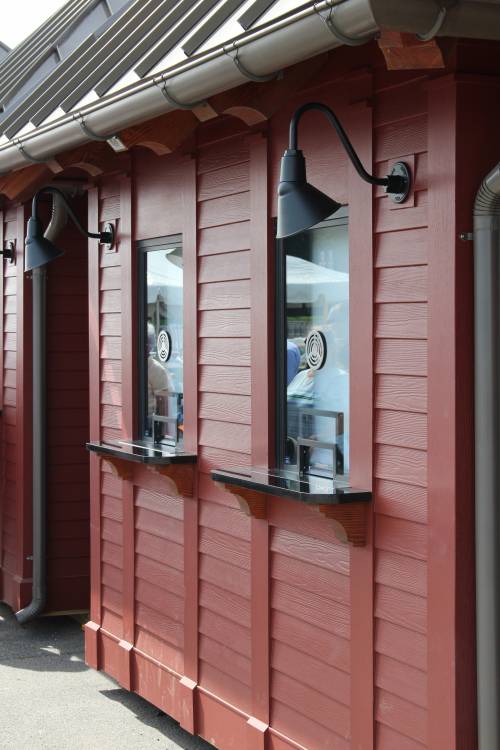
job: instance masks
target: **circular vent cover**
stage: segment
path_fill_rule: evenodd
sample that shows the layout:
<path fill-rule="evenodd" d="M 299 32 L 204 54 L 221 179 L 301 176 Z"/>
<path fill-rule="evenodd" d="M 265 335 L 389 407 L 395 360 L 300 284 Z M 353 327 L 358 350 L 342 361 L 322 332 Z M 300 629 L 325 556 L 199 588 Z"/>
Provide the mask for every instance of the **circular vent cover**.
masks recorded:
<path fill-rule="evenodd" d="M 165 330 L 161 330 L 157 338 L 157 349 L 158 357 L 161 362 L 167 362 L 171 355 L 171 339 L 170 334 Z"/>
<path fill-rule="evenodd" d="M 327 354 L 327 348 L 325 336 L 320 330 L 313 330 L 308 334 L 305 344 L 305 355 L 308 366 L 313 370 L 319 370 L 324 366 Z"/>

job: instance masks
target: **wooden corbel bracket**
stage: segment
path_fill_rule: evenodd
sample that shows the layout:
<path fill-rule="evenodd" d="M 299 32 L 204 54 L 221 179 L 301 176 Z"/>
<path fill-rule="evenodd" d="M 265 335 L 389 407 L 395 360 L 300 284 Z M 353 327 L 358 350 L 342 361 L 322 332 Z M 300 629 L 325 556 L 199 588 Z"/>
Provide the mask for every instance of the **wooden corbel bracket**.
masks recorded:
<path fill-rule="evenodd" d="M 216 486 L 223 490 L 228 492 L 235 498 L 245 515 L 261 519 L 267 518 L 267 495 L 261 492 L 231 484 L 227 484 L 220 482 L 215 482 Z"/>
<path fill-rule="evenodd" d="M 323 497 L 315 494 L 311 497 L 294 497 L 293 493 L 287 494 L 283 490 L 277 491 L 272 485 L 262 484 L 262 490 L 252 487 L 245 487 L 221 475 L 223 472 L 215 472 L 214 482 L 216 486 L 232 495 L 246 515 L 259 519 L 268 519 L 268 499 L 276 496 L 276 503 L 286 502 L 300 503 L 306 508 L 321 515 L 328 520 L 335 535 L 340 542 L 357 547 L 366 545 L 367 523 L 367 515 L 369 511 L 371 494 L 368 492 L 352 490 L 355 497 L 350 502 L 348 496 L 340 499 L 340 490 L 338 496 L 325 494 L 325 499 L 331 502 L 322 502 Z M 358 497 L 364 498 L 358 501 Z"/>
<path fill-rule="evenodd" d="M 366 539 L 367 515 L 369 503 L 363 502 L 355 502 L 355 503 L 331 505 L 332 504 L 321 504 L 310 506 L 331 521 L 336 536 L 339 541 L 350 544 L 356 547 L 366 545 Z"/>
<path fill-rule="evenodd" d="M 133 465 L 128 461 L 119 458 L 114 456 L 106 455 L 101 458 L 106 461 L 111 467 L 113 474 L 123 480 L 128 480 L 132 479 L 133 473 Z"/>
<path fill-rule="evenodd" d="M 181 464 L 170 463 L 172 464 L 148 464 L 149 469 L 159 474 L 166 479 L 170 487 L 170 493 L 176 496 L 193 497 L 194 476 L 196 464 L 187 463 Z"/>

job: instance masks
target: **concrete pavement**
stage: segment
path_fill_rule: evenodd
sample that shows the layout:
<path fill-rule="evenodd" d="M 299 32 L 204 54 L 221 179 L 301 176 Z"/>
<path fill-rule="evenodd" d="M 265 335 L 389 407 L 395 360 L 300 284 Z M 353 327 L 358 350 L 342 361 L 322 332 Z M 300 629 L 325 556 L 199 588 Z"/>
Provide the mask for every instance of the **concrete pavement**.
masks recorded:
<path fill-rule="evenodd" d="M 89 669 L 84 662 L 83 632 L 80 625 L 73 619 L 66 617 L 44 618 L 22 627 L 18 625 L 9 608 L 0 603 L 0 750 L 116 750 L 142 750 L 154 748 L 160 750 L 213 750 L 212 746 L 184 732 L 175 721 L 136 695 L 123 690 L 107 676 Z"/>

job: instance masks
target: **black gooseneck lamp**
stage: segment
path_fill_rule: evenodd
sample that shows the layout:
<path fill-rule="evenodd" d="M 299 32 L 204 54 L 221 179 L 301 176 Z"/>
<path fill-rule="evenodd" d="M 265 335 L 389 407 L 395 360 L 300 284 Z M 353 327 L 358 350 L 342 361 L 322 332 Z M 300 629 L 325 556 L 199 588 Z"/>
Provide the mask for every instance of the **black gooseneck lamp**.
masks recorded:
<path fill-rule="evenodd" d="M 354 167 L 361 178 L 370 184 L 384 186 L 391 199 L 398 203 L 404 202 L 408 196 L 411 186 L 411 173 L 409 167 L 403 162 L 397 162 L 387 177 L 379 178 L 369 174 L 363 166 L 338 118 L 330 108 L 318 102 L 311 102 L 300 106 L 295 112 L 290 122 L 289 135 L 289 146 L 282 157 L 280 179 L 278 190 L 277 238 L 282 239 L 308 229 L 329 217 L 341 207 L 340 203 L 325 194 L 307 182 L 306 175 L 305 159 L 302 151 L 298 149 L 298 127 L 301 117 L 310 110 L 317 110 L 323 113 L 335 129 Z"/>
<path fill-rule="evenodd" d="M 105 225 L 104 231 L 95 233 L 85 230 L 76 216 L 63 192 L 54 187 L 44 187 L 36 192 L 32 201 L 32 214 L 28 221 L 27 230 L 25 261 L 25 271 L 29 271 L 42 266 L 65 253 L 44 236 L 41 222 L 38 216 L 38 203 L 40 195 L 46 193 L 60 196 L 64 203 L 69 216 L 83 235 L 92 238 L 96 238 L 101 243 L 112 247 L 115 239 L 115 234 L 113 225 L 109 223 Z"/>

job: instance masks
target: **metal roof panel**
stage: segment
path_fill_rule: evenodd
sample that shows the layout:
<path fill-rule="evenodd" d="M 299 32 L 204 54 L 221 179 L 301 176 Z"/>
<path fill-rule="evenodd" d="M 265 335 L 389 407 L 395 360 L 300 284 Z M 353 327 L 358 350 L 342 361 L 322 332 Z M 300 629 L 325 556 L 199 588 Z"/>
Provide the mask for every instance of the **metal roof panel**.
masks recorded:
<path fill-rule="evenodd" d="M 147 75 L 153 67 L 175 47 L 204 17 L 217 4 L 218 0 L 201 0 L 171 32 L 165 35 L 158 45 L 155 46 L 139 65 L 135 67 L 135 71 L 141 78 Z"/>
<path fill-rule="evenodd" d="M 155 0 L 148 0 L 144 3 L 140 0 L 135 0 L 123 13 L 100 37 L 96 39 L 92 46 L 82 58 L 76 60 L 70 65 L 61 65 L 59 79 L 49 89 L 44 91 L 40 99 L 41 105 L 31 118 L 34 124 L 38 125 L 45 120 L 52 110 L 61 105 L 66 97 L 70 97 L 72 92 L 84 82 L 91 73 L 106 61 L 108 54 L 112 56 L 116 44 L 126 40 L 128 34 L 146 10 L 157 4 Z M 90 86 L 81 92 L 77 100 L 81 99 L 93 86 Z"/>
<path fill-rule="evenodd" d="M 119 63 L 102 76 L 95 90 L 101 97 L 130 70 L 152 47 L 167 32 L 179 22 L 192 5 L 192 0 L 180 0 L 182 1 L 171 4 L 171 8 L 150 31 L 150 33 L 141 38 L 137 44 L 131 48 L 129 52 L 120 58 Z"/>
<path fill-rule="evenodd" d="M 171 69 L 190 56 L 227 43 L 244 34 L 238 23 L 251 11 L 259 10 L 259 17 L 274 7 L 280 8 L 284 0 L 271 0 L 251 2 L 247 0 L 113 0 L 111 6 L 108 0 L 71 0 L 21 45 L 23 49 L 16 52 L 16 60 L 34 61 L 26 80 L 31 79 L 33 84 L 21 102 L 17 100 L 0 115 L 0 128 L 10 139 L 31 123 L 35 127 L 109 94 L 118 92 L 136 83 L 145 76 Z M 45 60 L 54 52 L 54 39 L 60 42 L 61 52 L 66 52 L 65 40 L 73 39 L 76 44 L 92 24 L 88 19 L 101 19 L 101 24 L 51 69 L 46 70 L 42 81 L 36 81 L 36 67 L 42 64 L 41 39 L 45 42 Z M 15 60 L 7 66 L 0 60 L 0 78 L 15 75 Z M 99 5 L 105 3 L 108 14 L 110 9 L 117 12 L 103 23 Z M 13 90 L 18 92 L 24 83 L 13 79 Z M 296 7 L 305 5 L 299 0 L 288 0 Z M 240 19 L 235 18 L 238 11 L 243 14 Z"/>
<path fill-rule="evenodd" d="M 7 100 L 11 92 L 15 90 L 16 85 L 27 77 L 36 66 L 41 57 L 45 57 L 48 51 L 53 49 L 57 40 L 64 35 L 71 26 L 101 0 L 70 0 L 60 11 L 52 16 L 40 27 L 23 42 L 15 48 L 0 65 L 0 89 L 3 101 Z"/>
<path fill-rule="evenodd" d="M 116 29 L 116 33 L 109 39 L 102 37 L 101 42 L 101 48 L 93 59 L 82 69 L 88 73 L 81 82 L 72 88 L 70 93 L 61 103 L 63 110 L 68 111 L 90 90 L 101 83 L 104 77 L 117 66 L 122 67 L 124 61 L 138 48 L 145 48 L 143 53 L 138 52 L 136 59 L 141 57 L 151 44 L 148 40 L 162 34 L 156 30 L 158 25 L 163 26 L 179 4 L 177 0 L 151 0 L 142 6 L 136 2 L 134 7 L 136 14 Z M 102 93 L 107 90 L 105 83 Z"/>
<path fill-rule="evenodd" d="M 275 0 L 256 0 L 240 17 L 238 21 L 244 30 L 246 31 L 274 4 Z"/>
<path fill-rule="evenodd" d="M 214 33 L 218 29 L 229 19 L 244 2 L 244 0 L 226 0 L 195 32 L 185 43 L 182 48 L 186 55 L 190 56 L 210 38 Z"/>
<path fill-rule="evenodd" d="M 66 31 L 62 38 L 57 39 L 57 49 L 60 55 L 61 59 L 66 59 L 70 53 L 78 47 L 80 43 L 96 30 L 104 25 L 109 19 L 109 12 L 105 3 L 101 2 L 86 13 L 79 21 Z"/>
<path fill-rule="evenodd" d="M 60 78 L 60 66 L 54 70 L 44 80 L 42 86 L 39 86 L 26 97 L 20 105 L 11 111 L 7 110 L 3 118 L 0 119 L 0 130 L 4 132 L 8 137 L 12 137 L 21 128 L 27 123 L 40 105 L 40 100 L 51 87 Z M 78 60 L 87 53 L 95 41 L 95 36 L 92 34 L 86 39 L 68 56 L 64 62 L 69 65 Z"/>
<path fill-rule="evenodd" d="M 1 61 L 11 52 L 11 48 L 7 46 L 7 45 L 0 41 L 0 61 Z"/>

